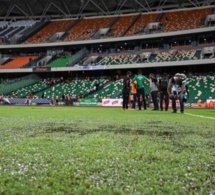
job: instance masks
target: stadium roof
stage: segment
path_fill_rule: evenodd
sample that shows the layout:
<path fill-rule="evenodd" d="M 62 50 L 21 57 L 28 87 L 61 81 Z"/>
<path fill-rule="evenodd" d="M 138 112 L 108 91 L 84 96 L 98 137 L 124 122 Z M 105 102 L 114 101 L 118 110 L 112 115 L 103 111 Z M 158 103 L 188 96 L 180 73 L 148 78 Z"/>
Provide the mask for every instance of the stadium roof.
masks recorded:
<path fill-rule="evenodd" d="M 147 12 L 167 10 L 182 8 L 199 7 L 206 6 L 215 5 L 215 0 L 0 0 L 0 14 L 1 20 L 22 19 L 24 18 L 29 19 L 38 19 L 43 17 L 58 18 L 69 18 L 87 16 L 101 16 L 121 14 Z"/>

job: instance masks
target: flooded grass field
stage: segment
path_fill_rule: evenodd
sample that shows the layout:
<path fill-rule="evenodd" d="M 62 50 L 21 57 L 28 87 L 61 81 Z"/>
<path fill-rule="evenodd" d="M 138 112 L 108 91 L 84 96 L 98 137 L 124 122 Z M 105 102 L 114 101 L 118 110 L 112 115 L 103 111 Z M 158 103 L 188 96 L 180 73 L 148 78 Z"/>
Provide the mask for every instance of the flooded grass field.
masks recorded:
<path fill-rule="evenodd" d="M 215 109 L 185 109 L 185 114 L 155 111 L 123 111 L 119 108 L 73 107 L 22 107 L 2 106 L 0 110 L 0 194 L 215 194 Z"/>

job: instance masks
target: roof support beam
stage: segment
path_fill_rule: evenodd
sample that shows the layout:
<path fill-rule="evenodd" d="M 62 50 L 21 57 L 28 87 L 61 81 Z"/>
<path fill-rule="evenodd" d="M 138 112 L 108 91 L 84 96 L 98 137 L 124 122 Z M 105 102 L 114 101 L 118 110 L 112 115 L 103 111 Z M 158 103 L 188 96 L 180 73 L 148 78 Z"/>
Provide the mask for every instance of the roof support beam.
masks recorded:
<path fill-rule="evenodd" d="M 67 5 L 66 4 L 64 0 L 61 0 L 62 3 L 65 8 L 70 16 L 71 16 L 71 14 L 70 10 L 69 10 Z"/>
<path fill-rule="evenodd" d="M 69 15 L 67 14 L 58 6 L 54 3 L 52 1 L 51 5 L 53 5 L 55 7 L 66 17 Z"/>
<path fill-rule="evenodd" d="M 29 4 L 27 0 L 25 0 L 25 3 L 28 9 L 31 14 L 31 16 L 34 16 L 34 14 L 30 6 L 29 5 Z"/>
<path fill-rule="evenodd" d="M 29 17 L 29 15 L 22 9 L 18 6 L 14 0 L 11 0 L 11 3 L 9 8 L 5 17 L 5 21 L 7 19 L 12 12 L 14 8 L 16 8 L 22 13 L 26 16 Z"/>
<path fill-rule="evenodd" d="M 148 2 L 148 0 L 145 0 L 145 1 L 147 5 L 149 10 L 152 11 L 151 7 Z"/>
<path fill-rule="evenodd" d="M 200 7 L 200 4 L 198 0 L 195 0 L 197 5 Z"/>
<path fill-rule="evenodd" d="M 100 0 L 104 6 L 107 11 L 108 15 L 110 13 L 108 8 L 104 1 L 105 0 Z"/>
<path fill-rule="evenodd" d="M 146 7 L 141 3 L 137 0 L 134 1 L 145 10 L 148 12 L 150 12 L 150 8 L 148 3 L 147 2 L 148 8 Z"/>
<path fill-rule="evenodd" d="M 215 2 L 215 0 L 206 0 L 205 2 L 204 0 L 203 6 L 208 6 Z"/>
<path fill-rule="evenodd" d="M 49 0 L 45 6 L 43 10 L 43 12 L 41 18 L 45 17 L 45 15 L 47 12 L 49 8 L 49 6 L 52 0 Z"/>
<path fill-rule="evenodd" d="M 6 20 L 22 18 L 24 19 L 29 18 L 54 18 L 60 18 L 64 17 L 67 18 L 73 17 L 88 16 L 107 15 L 129 13 L 146 12 L 175 9 L 180 8 L 187 8 L 194 7 L 198 8 L 206 6 L 211 6 L 215 4 L 215 0 L 31 0 L 0 0 L 0 7 L 3 19 Z"/>
<path fill-rule="evenodd" d="M 82 15 L 83 10 L 84 10 L 90 1 L 91 0 L 87 0 L 85 4 L 84 1 L 85 0 L 81 0 L 81 4 L 82 3 L 79 10 L 78 15 Z"/>
<path fill-rule="evenodd" d="M 157 12 L 158 11 L 162 10 L 164 5 L 165 5 L 168 0 L 162 0 L 164 1 L 160 0 L 159 4 L 157 8 Z M 163 3 L 162 4 L 162 2 L 163 2 Z"/>
<path fill-rule="evenodd" d="M 108 13 L 107 13 L 97 4 L 92 0 L 90 0 L 91 3 L 97 7 L 100 11 L 106 15 L 108 15 Z"/>
<path fill-rule="evenodd" d="M 116 10 L 117 12 L 120 11 L 127 1 L 128 0 L 120 0 L 120 1 Z M 123 3 L 123 1 L 124 1 L 124 2 Z"/>
<path fill-rule="evenodd" d="M 194 1 L 190 0 L 188 0 L 190 3 L 196 7 L 198 7 L 198 6 Z"/>
<path fill-rule="evenodd" d="M 13 9 L 14 5 L 14 1 L 12 0 L 10 2 L 10 4 L 9 8 L 7 12 L 4 20 L 6 20 L 9 16 Z"/>
<path fill-rule="evenodd" d="M 51 6 L 53 6 L 59 10 L 64 16 L 64 17 L 68 17 L 68 14 L 67 14 L 58 6 L 54 3 L 51 1 L 53 0 L 49 1 L 48 5 L 47 6 L 44 10 L 43 12 L 43 16 L 45 16 L 45 15 L 48 11 Z"/>

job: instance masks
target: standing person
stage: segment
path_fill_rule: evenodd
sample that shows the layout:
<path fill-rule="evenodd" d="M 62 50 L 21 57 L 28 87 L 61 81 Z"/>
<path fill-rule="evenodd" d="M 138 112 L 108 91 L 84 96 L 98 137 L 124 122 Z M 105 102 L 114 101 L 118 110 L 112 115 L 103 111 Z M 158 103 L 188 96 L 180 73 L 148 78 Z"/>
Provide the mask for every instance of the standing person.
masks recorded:
<path fill-rule="evenodd" d="M 44 95 L 44 91 L 41 96 L 41 98 L 44 98 L 45 94 Z"/>
<path fill-rule="evenodd" d="M 55 97 L 55 102 L 57 106 L 59 102 L 59 96 L 57 94 Z"/>
<path fill-rule="evenodd" d="M 68 93 L 65 97 L 65 103 L 68 107 L 69 103 L 69 99 L 68 101 L 69 97 L 69 95 Z"/>
<path fill-rule="evenodd" d="M 154 107 L 155 108 L 152 110 L 157 111 L 159 110 L 158 99 L 158 81 L 154 74 L 152 73 L 149 74 L 150 82 L 150 91 Z"/>
<path fill-rule="evenodd" d="M 65 98 L 65 94 L 62 94 L 62 100 L 64 103 Z"/>
<path fill-rule="evenodd" d="M 159 80 L 159 84 L 160 98 L 160 108 L 162 112 L 163 110 L 163 100 L 165 103 L 165 111 L 168 111 L 169 103 L 169 95 L 167 91 L 168 81 L 169 81 L 168 76 L 168 75 L 169 74 L 165 73 L 161 76 L 163 77 Z"/>
<path fill-rule="evenodd" d="M 70 94 L 69 93 L 67 97 L 68 101 L 68 105 L 73 105 L 72 99 Z"/>
<path fill-rule="evenodd" d="M 132 72 L 128 71 L 124 79 L 123 80 L 123 92 L 122 90 L 123 98 L 123 106 L 122 104 L 123 110 L 128 109 L 129 98 L 130 90 L 130 79 L 131 73 Z"/>
<path fill-rule="evenodd" d="M 180 107 L 181 114 L 182 113 L 184 113 L 184 104 L 186 88 L 186 79 L 187 79 L 186 75 L 178 73 L 174 75 L 169 81 L 167 90 L 169 95 L 170 99 L 172 99 L 172 103 L 173 113 L 177 113 L 176 100 L 179 99 Z"/>
<path fill-rule="evenodd" d="M 140 111 L 142 106 L 141 100 L 141 96 L 142 96 L 142 100 L 144 108 L 145 111 L 146 109 L 146 105 L 145 92 L 144 87 L 147 81 L 148 82 L 149 82 L 148 78 L 143 75 L 142 74 L 142 70 L 138 70 L 138 75 L 137 75 L 132 79 L 135 80 L 137 83 L 137 91 L 138 107 Z"/>
<path fill-rule="evenodd" d="M 135 109 L 136 105 L 137 93 L 137 83 L 134 79 L 131 84 L 131 90 L 133 102 L 132 100 L 132 109 Z"/>
<path fill-rule="evenodd" d="M 25 105 L 30 105 L 30 96 L 31 95 L 27 94 L 25 103 L 27 104 Z"/>

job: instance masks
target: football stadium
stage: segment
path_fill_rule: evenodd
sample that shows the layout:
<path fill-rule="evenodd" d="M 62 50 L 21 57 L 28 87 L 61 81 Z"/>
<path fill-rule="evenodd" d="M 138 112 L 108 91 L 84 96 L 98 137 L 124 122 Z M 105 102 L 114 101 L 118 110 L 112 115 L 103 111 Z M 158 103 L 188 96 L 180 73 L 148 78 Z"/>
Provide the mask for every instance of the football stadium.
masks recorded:
<path fill-rule="evenodd" d="M 215 194 L 215 62 L 215 0 L 47 0 L 0 0 L 0 145 L 0 194 L 211 194 Z M 140 88 L 138 79 L 140 75 L 144 80 Z M 162 88 L 166 78 L 165 95 Z M 143 95 L 138 92 L 143 89 Z"/>

